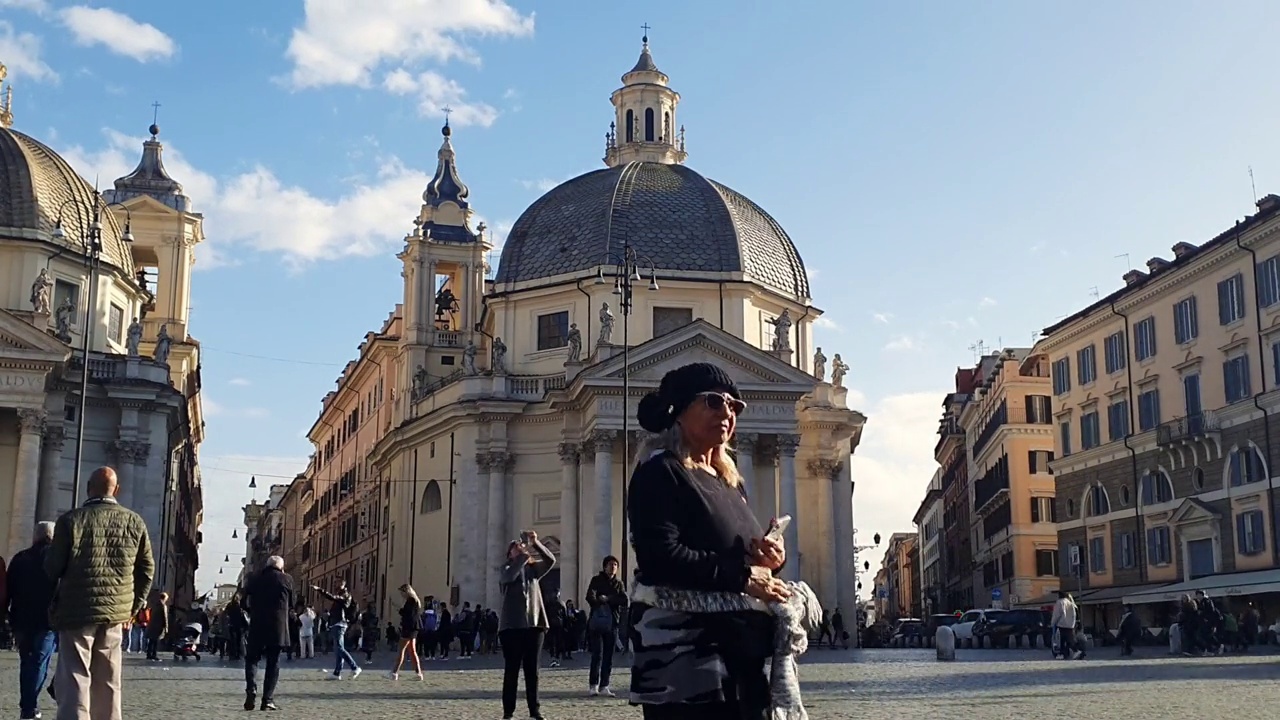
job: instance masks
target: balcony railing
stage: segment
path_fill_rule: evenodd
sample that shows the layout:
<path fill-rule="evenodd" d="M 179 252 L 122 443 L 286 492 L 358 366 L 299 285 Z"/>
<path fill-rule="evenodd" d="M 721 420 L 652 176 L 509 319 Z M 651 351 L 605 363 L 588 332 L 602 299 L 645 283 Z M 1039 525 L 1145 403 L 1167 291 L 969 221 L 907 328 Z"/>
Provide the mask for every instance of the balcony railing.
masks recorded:
<path fill-rule="evenodd" d="M 973 452 L 975 456 L 979 454 L 992 438 L 998 430 L 1008 422 L 1008 418 L 1007 401 L 1001 403 L 995 412 L 975 439 L 973 446 Z"/>
<path fill-rule="evenodd" d="M 1205 411 L 1200 413 L 1179 418 L 1160 425 L 1157 429 L 1157 445 L 1165 445 L 1186 442 L 1211 436 L 1220 432 L 1220 425 L 1218 417 L 1213 411 Z"/>
<path fill-rule="evenodd" d="M 435 347 L 456 348 L 464 347 L 463 335 L 460 331 L 433 330 L 434 339 L 433 344 Z"/>

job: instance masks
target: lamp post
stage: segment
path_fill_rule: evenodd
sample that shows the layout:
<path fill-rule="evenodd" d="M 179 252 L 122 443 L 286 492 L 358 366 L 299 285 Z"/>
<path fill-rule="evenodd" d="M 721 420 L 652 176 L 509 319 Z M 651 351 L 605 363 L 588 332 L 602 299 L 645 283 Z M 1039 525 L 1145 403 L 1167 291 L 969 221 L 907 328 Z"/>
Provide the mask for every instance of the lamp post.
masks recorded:
<path fill-rule="evenodd" d="M 855 572 L 856 573 L 857 561 L 857 557 L 860 552 L 866 550 L 871 550 L 877 548 L 881 542 L 881 535 L 877 532 L 873 537 L 873 544 L 867 545 L 859 545 L 855 544 L 853 548 Z M 862 627 L 857 627 L 855 634 L 855 648 L 861 648 Z M 858 625 L 858 619 L 863 608 L 855 607 L 854 612 L 854 619 L 855 625 Z M 864 561 L 864 571 L 869 571 L 870 565 L 869 561 Z M 862 586 L 861 581 L 856 580 L 856 574 L 855 575 L 856 588 L 860 590 Z M 876 597 L 876 593 L 878 589 L 873 587 L 872 592 L 873 602 Z M 857 530 L 855 528 L 854 533 L 856 539 Z"/>
<path fill-rule="evenodd" d="M 630 460 L 629 421 L 630 370 L 629 363 L 629 318 L 632 312 L 634 283 L 643 282 L 640 272 L 643 267 L 649 275 L 648 291 L 659 291 L 655 265 L 651 259 L 640 254 L 624 239 L 622 253 L 606 253 L 605 260 L 597 274 L 596 284 L 601 285 L 606 283 L 605 265 L 613 264 L 614 293 L 617 297 L 623 325 L 623 378 L 622 425 L 624 470 L 622 477 L 622 520 L 621 573 L 624 583 L 628 581 L 629 540 L 628 533 L 628 489 L 629 481 L 628 464 Z"/>
<path fill-rule="evenodd" d="M 74 456 L 72 508 L 78 506 L 81 485 L 82 461 L 87 403 L 87 390 L 89 375 L 88 361 L 92 338 L 96 289 L 103 247 L 101 213 L 112 207 L 120 207 L 126 212 L 126 223 L 121 239 L 128 244 L 134 240 L 131 230 L 131 214 L 128 208 L 120 203 L 106 203 L 95 189 L 92 198 L 92 206 L 87 214 L 91 221 L 86 227 L 76 199 L 67 200 L 59 207 L 58 216 L 52 236 L 59 241 L 66 237 L 63 227 L 62 212 L 68 205 L 75 205 L 78 217 L 81 221 L 80 236 L 89 269 L 89 278 L 81 350 L 81 366 L 82 372 L 77 422 L 77 436 Z"/>

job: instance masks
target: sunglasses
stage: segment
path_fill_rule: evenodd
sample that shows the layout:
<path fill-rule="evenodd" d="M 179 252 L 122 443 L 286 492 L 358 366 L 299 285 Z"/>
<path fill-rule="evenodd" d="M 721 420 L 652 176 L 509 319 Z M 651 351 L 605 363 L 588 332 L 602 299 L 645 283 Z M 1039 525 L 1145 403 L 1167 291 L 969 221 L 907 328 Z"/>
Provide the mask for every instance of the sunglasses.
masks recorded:
<path fill-rule="evenodd" d="M 697 394 L 697 397 L 701 398 L 709 410 L 720 411 L 727 407 L 732 414 L 739 415 L 746 409 L 746 403 L 731 396 L 726 394 L 714 392 L 705 392 Z"/>

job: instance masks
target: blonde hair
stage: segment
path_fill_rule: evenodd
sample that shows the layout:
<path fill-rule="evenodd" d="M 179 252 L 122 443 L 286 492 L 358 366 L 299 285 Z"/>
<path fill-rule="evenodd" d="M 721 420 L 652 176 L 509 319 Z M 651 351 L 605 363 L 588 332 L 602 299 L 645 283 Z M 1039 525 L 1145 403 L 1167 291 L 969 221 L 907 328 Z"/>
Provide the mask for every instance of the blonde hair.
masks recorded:
<path fill-rule="evenodd" d="M 409 598 L 417 603 L 419 607 L 422 607 L 422 601 L 414 589 L 410 585 L 406 583 L 398 589 L 405 594 Z"/>
<path fill-rule="evenodd" d="M 633 470 L 657 453 L 669 452 L 675 455 L 685 468 L 694 469 L 696 465 L 685 443 L 679 421 L 670 428 L 662 432 L 652 435 L 641 443 L 634 460 Z M 718 477 L 731 487 L 736 488 L 740 487 L 742 479 L 731 453 L 730 443 L 724 443 L 712 449 L 710 457 L 710 466 L 715 470 Z"/>

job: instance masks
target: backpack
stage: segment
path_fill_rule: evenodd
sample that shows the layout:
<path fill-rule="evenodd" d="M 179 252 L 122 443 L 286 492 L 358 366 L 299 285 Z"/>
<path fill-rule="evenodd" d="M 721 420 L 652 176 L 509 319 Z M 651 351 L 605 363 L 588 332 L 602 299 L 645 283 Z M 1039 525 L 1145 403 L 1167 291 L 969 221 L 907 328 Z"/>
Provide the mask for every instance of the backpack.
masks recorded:
<path fill-rule="evenodd" d="M 588 630 L 594 632 L 611 632 L 614 628 L 614 619 L 612 609 L 606 604 L 602 604 L 592 609 L 588 622 Z"/>
<path fill-rule="evenodd" d="M 434 610 L 429 610 L 423 614 L 421 626 L 424 631 L 433 632 L 437 630 L 438 624 L 438 616 Z"/>

